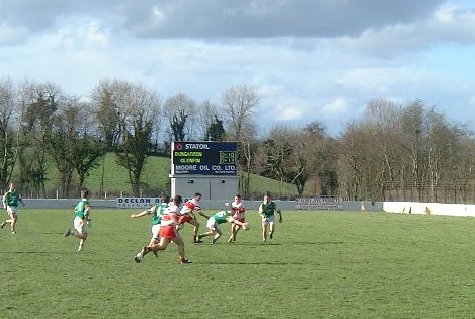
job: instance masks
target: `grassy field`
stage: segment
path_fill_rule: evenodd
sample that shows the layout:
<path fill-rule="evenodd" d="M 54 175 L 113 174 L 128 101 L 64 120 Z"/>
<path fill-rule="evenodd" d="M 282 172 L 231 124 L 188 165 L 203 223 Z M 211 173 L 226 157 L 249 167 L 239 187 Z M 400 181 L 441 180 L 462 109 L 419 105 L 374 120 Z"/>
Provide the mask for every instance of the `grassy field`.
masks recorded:
<path fill-rule="evenodd" d="M 255 319 L 310 318 L 475 318 L 475 278 L 473 267 L 475 259 L 475 219 L 373 213 L 369 214 L 340 212 L 284 212 L 284 223 L 279 224 L 273 242 L 261 244 L 257 214 L 248 212 L 251 230 L 240 233 L 235 244 L 227 244 L 228 227 L 223 227 L 224 237 L 216 244 L 190 244 L 191 230 L 189 225 L 182 230 L 188 257 L 194 263 L 187 265 L 178 265 L 175 247 L 171 246 L 157 258 L 149 254 L 140 265 L 133 262 L 133 256 L 149 238 L 149 218 L 130 219 L 131 210 L 98 210 L 93 212 L 94 223 L 84 252 L 76 253 L 77 239 L 61 236 L 72 220 L 71 211 L 22 209 L 17 234 L 13 235 L 6 229 L 0 230 L 0 318 L 251 318 Z"/>

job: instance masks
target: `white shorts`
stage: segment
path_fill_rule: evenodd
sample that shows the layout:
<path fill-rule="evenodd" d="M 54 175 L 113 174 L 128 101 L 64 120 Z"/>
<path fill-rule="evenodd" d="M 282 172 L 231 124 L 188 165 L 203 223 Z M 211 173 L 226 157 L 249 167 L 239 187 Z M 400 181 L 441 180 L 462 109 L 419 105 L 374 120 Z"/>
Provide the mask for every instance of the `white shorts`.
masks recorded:
<path fill-rule="evenodd" d="M 74 222 L 73 220 L 74 227 L 78 232 L 79 233 L 87 233 L 88 229 L 88 226 L 86 222 L 82 219 L 78 217 L 75 217 Z"/>
<path fill-rule="evenodd" d="M 270 216 L 268 217 L 262 217 L 262 224 L 265 225 L 272 225 L 274 222 L 274 216 Z"/>
<path fill-rule="evenodd" d="M 214 231 L 219 229 L 218 224 L 217 224 L 215 219 L 214 217 L 210 217 L 207 221 L 206 223 L 206 227 Z"/>
<path fill-rule="evenodd" d="M 7 206 L 7 214 L 9 214 L 16 215 L 18 212 L 18 207 Z"/>
<path fill-rule="evenodd" d="M 151 232 L 153 240 L 154 239 L 158 239 L 159 237 L 160 226 L 162 225 L 158 224 L 156 225 L 152 225 Z"/>

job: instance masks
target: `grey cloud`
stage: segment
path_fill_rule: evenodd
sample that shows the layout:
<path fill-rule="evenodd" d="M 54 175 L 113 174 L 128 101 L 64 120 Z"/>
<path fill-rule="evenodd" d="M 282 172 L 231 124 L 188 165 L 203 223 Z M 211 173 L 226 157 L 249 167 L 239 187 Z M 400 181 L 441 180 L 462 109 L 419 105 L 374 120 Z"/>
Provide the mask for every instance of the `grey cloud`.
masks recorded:
<path fill-rule="evenodd" d="M 22 0 L 17 0 L 13 1 L 7 0 L 0 0 L 0 21 L 14 27 L 22 26 L 34 32 L 41 32 L 50 29 L 55 28 L 57 22 L 62 19 L 67 19 L 68 17 L 87 16 L 95 16 L 98 14 L 103 14 L 107 7 L 115 1 L 110 0 L 98 2 L 97 4 L 93 1 L 73 1 L 51 0 L 38 1 Z"/>
<path fill-rule="evenodd" d="M 260 0 L 251 1 L 233 0 L 224 1 L 220 0 L 197 1 L 193 0 L 169 0 L 158 2 L 145 18 L 139 21 L 130 19 L 126 22 L 134 30 L 138 36 L 147 37 L 169 38 L 196 37 L 205 38 L 226 37 L 230 38 L 245 37 L 259 38 L 268 37 L 338 37 L 344 35 L 355 36 L 369 28 L 379 28 L 387 24 L 407 23 L 429 15 L 444 1 L 440 0 L 398 1 L 385 1 L 363 0 L 355 1 L 333 0 Z M 161 13 L 157 16 L 153 11 Z"/>
<path fill-rule="evenodd" d="M 341 45 L 342 51 L 349 51 L 353 54 L 357 53 L 388 58 L 400 56 L 408 52 L 421 51 L 435 45 L 446 43 L 456 43 L 462 45 L 473 45 L 475 42 L 475 10 L 455 10 L 451 12 L 446 12 L 446 17 L 442 18 L 432 17 L 428 19 L 409 24 L 400 24 L 379 29 L 369 29 L 362 33 L 360 37 L 356 38 L 343 37 L 333 41 L 333 45 Z"/>
<path fill-rule="evenodd" d="M 39 31 L 54 28 L 59 19 L 78 16 L 96 19 L 131 32 L 137 37 L 156 38 L 233 38 L 298 37 L 324 37 L 355 36 L 369 28 L 380 28 L 386 25 L 411 22 L 431 14 L 445 0 L 401 0 L 397 1 L 369 0 L 202 0 L 160 0 L 156 1 L 144 0 L 111 0 L 95 1 L 91 0 L 75 1 L 51 0 L 34 1 L 24 0 L 0 0 L 0 21 L 6 22 L 14 26 L 24 26 L 33 31 Z"/>

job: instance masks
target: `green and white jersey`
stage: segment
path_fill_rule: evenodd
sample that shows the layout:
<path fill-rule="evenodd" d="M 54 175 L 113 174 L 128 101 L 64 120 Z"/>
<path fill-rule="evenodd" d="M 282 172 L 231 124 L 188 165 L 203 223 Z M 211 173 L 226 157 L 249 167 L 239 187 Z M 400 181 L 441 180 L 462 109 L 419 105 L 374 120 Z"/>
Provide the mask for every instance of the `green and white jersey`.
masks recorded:
<path fill-rule="evenodd" d="M 230 216 L 230 212 L 226 211 L 219 211 L 212 216 L 218 225 L 219 224 L 225 223 L 227 222 L 227 218 Z"/>
<path fill-rule="evenodd" d="M 168 208 L 168 204 L 166 203 L 162 203 L 157 205 L 156 205 L 151 208 L 152 218 L 152 225 L 157 225 L 161 224 L 161 219 L 165 213 L 167 208 Z"/>
<path fill-rule="evenodd" d="M 89 205 L 89 203 L 87 199 L 82 199 L 81 202 L 78 203 L 75 208 L 75 216 L 80 218 L 83 219 L 86 217 L 87 212 L 87 208 Z"/>
<path fill-rule="evenodd" d="M 10 190 L 6 192 L 4 196 L 6 205 L 10 207 L 18 207 L 18 203 L 20 198 L 20 196 L 16 190 Z"/>
<path fill-rule="evenodd" d="M 265 217 L 269 217 L 273 216 L 276 210 L 276 206 L 274 202 L 271 201 L 267 203 L 263 202 L 262 202 L 259 207 L 259 213 L 264 215 Z"/>

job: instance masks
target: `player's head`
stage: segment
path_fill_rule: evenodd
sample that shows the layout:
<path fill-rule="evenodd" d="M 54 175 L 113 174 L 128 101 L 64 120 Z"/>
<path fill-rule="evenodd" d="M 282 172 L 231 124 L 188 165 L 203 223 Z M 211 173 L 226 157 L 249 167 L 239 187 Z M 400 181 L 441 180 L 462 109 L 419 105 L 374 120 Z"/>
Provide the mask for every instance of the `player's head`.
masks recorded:
<path fill-rule="evenodd" d="M 182 202 L 182 196 L 180 195 L 175 195 L 173 198 L 173 203 L 177 206 L 181 204 Z"/>
<path fill-rule="evenodd" d="M 81 198 L 84 199 L 88 199 L 90 194 L 89 192 L 90 191 L 86 189 L 82 189 L 81 192 Z"/>
<path fill-rule="evenodd" d="M 198 199 L 196 200 L 200 200 L 202 195 L 200 194 L 202 193 L 196 192 L 195 192 L 193 196 L 193 198 Z"/>
<path fill-rule="evenodd" d="M 164 194 L 163 196 L 162 194 L 160 201 L 161 199 L 161 203 L 168 204 L 170 201 L 170 196 L 168 194 Z"/>
<path fill-rule="evenodd" d="M 263 198 L 265 202 L 267 202 L 271 200 L 271 196 L 270 192 L 266 192 L 264 195 L 264 198 Z"/>
<path fill-rule="evenodd" d="M 234 199 L 236 202 L 240 202 L 241 200 L 241 195 L 240 194 L 236 194 Z"/>
<path fill-rule="evenodd" d="M 14 184 L 13 182 L 9 184 L 9 188 L 12 190 L 16 188 L 15 182 Z"/>

